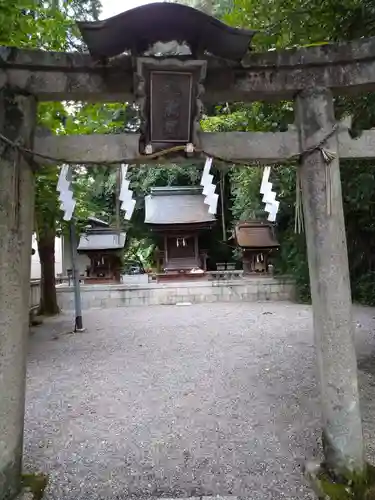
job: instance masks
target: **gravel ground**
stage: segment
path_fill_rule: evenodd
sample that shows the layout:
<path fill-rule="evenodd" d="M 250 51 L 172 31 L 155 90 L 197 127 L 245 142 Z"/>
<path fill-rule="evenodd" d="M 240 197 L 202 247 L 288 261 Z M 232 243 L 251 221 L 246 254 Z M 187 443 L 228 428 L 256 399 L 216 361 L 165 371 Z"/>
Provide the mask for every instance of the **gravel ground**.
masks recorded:
<path fill-rule="evenodd" d="M 305 459 L 319 456 L 320 419 L 316 385 L 311 312 L 310 307 L 281 303 L 229 303 L 223 304 L 95 310 L 85 313 L 84 320 L 87 332 L 70 335 L 71 317 L 62 316 L 37 328 L 30 342 L 26 420 L 25 425 L 25 468 L 30 471 L 44 471 L 51 476 L 46 499 L 83 500 L 164 497 L 185 497 L 205 495 L 235 495 L 252 500 L 307 499 L 313 498 L 301 475 L 301 465 Z M 372 396 L 375 379 L 375 309 L 355 308 L 356 338 L 359 360 L 363 416 L 368 453 L 373 455 L 375 440 L 375 400 Z"/>

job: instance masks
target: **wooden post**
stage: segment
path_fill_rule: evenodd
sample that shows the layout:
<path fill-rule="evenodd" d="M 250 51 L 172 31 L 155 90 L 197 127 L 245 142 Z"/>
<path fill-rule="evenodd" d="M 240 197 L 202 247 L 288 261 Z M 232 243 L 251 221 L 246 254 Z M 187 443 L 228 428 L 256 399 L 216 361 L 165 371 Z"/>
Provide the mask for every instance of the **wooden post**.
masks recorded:
<path fill-rule="evenodd" d="M 120 200 L 119 198 L 121 189 L 122 177 L 121 165 L 120 164 L 117 168 L 116 173 L 116 195 L 115 193 L 116 198 L 115 202 L 116 206 L 116 225 L 118 233 L 118 237 L 120 238 L 121 227 L 120 216 Z"/>
<path fill-rule="evenodd" d="M 164 235 L 164 268 L 167 266 L 168 262 L 168 236 L 166 235 Z M 164 273 L 164 269 L 163 270 Z"/>
<path fill-rule="evenodd" d="M 353 339 L 352 306 L 344 219 L 342 199 L 337 135 L 333 134 L 323 145 L 325 149 L 335 154 L 334 160 L 327 164 L 320 149 L 303 156 L 300 169 L 313 311 L 314 329 L 321 397 L 323 426 L 323 444 L 327 465 L 337 472 L 350 471 L 362 471 L 364 466 L 363 440 L 358 390 L 356 357 Z M 328 89 L 308 89 L 296 97 L 296 112 L 299 129 L 301 151 L 314 146 L 330 132 L 335 124 L 332 94 Z"/>
<path fill-rule="evenodd" d="M 30 274 L 32 234 L 34 207 L 34 177 L 30 166 L 22 155 L 16 150 L 6 145 L 0 140 L 0 326 L 0 498 L 12 498 L 20 488 L 22 457 L 27 343 L 29 326 Z M 36 114 L 36 104 L 34 98 L 27 96 L 16 96 L 7 89 L 2 89 L 0 93 L 0 130 L 3 135 L 29 148 L 32 144 Z"/>
<path fill-rule="evenodd" d="M 220 185 L 220 189 L 221 209 L 222 229 L 223 238 L 223 242 L 227 242 L 227 235 L 225 217 L 225 204 L 224 200 L 225 192 L 225 172 L 223 171 L 221 172 Z"/>
<path fill-rule="evenodd" d="M 198 267 L 200 267 L 199 264 L 200 264 L 199 255 L 199 238 L 198 234 L 195 234 L 194 237 L 194 248 L 195 260 Z"/>

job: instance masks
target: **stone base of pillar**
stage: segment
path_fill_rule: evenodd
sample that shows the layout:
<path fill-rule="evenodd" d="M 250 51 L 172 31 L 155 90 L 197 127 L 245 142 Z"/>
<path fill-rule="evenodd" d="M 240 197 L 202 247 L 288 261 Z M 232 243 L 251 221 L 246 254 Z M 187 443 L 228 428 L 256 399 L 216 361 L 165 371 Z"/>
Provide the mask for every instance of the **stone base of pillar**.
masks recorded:
<path fill-rule="evenodd" d="M 305 477 L 319 500 L 349 500 L 353 498 L 368 500 L 375 498 L 375 468 L 367 463 L 364 473 L 347 479 L 342 478 L 338 479 L 333 477 L 327 470 L 324 464 L 314 461 L 306 462 L 304 473 Z"/>
<path fill-rule="evenodd" d="M 48 482 L 48 477 L 44 474 L 26 474 L 22 475 L 21 486 L 21 491 L 14 500 L 40 500 L 43 498 L 44 492 Z"/>

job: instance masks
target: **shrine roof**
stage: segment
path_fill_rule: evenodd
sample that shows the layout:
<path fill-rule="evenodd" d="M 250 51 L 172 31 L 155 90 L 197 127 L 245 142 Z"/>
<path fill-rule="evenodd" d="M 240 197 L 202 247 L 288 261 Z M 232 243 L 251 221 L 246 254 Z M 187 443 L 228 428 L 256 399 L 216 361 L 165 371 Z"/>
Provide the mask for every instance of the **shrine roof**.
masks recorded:
<path fill-rule="evenodd" d="M 271 223 L 260 221 L 253 221 L 251 222 L 241 222 L 236 225 L 234 231 L 234 235 L 237 245 L 242 248 L 276 248 L 280 246 L 273 232 L 273 229 Z"/>
<path fill-rule="evenodd" d="M 93 216 L 89 216 L 87 219 L 88 223 L 94 227 L 103 227 L 107 228 L 109 227 L 109 223 L 98 218 Z"/>
<path fill-rule="evenodd" d="M 110 230 L 99 230 L 89 231 L 81 236 L 79 242 L 77 249 L 79 251 L 109 250 L 116 250 L 124 248 L 126 240 L 126 233 L 122 232 L 118 233 L 115 229 Z"/>
<path fill-rule="evenodd" d="M 156 43 L 174 41 L 187 43 L 192 51 L 198 50 L 202 53 L 206 51 L 221 58 L 232 60 L 241 60 L 248 50 L 250 43 L 256 31 L 234 28 L 229 26 L 203 12 L 188 6 L 174 3 L 158 2 L 134 8 L 102 21 L 86 22 L 87 21 L 77 23 L 83 38 L 92 56 L 98 59 L 112 57 L 131 50 L 133 55 L 141 55 Z"/>
<path fill-rule="evenodd" d="M 188 224 L 211 223 L 215 223 L 215 216 L 208 212 L 208 205 L 204 204 L 204 197 L 201 187 L 163 187 L 161 188 L 152 188 L 150 195 L 146 196 L 145 201 L 145 223 L 149 224 L 158 225 Z"/>

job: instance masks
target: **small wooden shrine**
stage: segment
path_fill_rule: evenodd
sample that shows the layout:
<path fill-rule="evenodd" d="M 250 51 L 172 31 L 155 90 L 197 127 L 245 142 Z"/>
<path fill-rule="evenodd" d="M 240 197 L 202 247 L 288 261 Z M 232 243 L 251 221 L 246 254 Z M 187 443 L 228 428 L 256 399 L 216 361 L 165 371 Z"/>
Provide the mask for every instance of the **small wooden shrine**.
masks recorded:
<path fill-rule="evenodd" d="M 126 242 L 126 232 L 119 232 L 116 228 L 110 227 L 108 223 L 91 216 L 88 220 L 89 224 L 84 234 L 81 235 L 77 250 L 79 254 L 85 254 L 89 257 L 90 263 L 86 269 L 85 283 L 97 283 L 120 282 L 121 267 L 122 263 L 121 254 Z"/>
<path fill-rule="evenodd" d="M 210 230 L 215 222 L 215 216 L 208 213 L 208 207 L 204 202 L 204 197 L 201 187 L 154 187 L 145 199 L 145 222 L 156 236 L 158 241 L 158 255 L 160 274 L 172 278 L 193 278 L 203 276 L 206 270 L 206 252 L 200 247 L 200 237 L 205 231 Z"/>
<path fill-rule="evenodd" d="M 237 246 L 241 249 L 244 274 L 261 273 L 266 273 L 269 271 L 270 257 L 274 251 L 280 247 L 274 233 L 274 228 L 272 224 L 266 221 L 258 220 L 241 222 L 237 223 L 234 229 L 233 237 Z"/>

